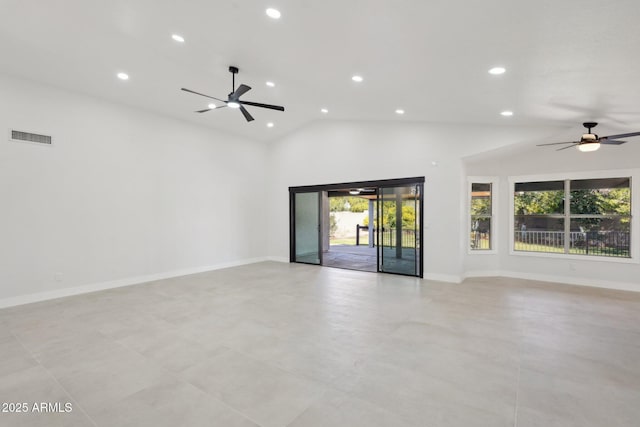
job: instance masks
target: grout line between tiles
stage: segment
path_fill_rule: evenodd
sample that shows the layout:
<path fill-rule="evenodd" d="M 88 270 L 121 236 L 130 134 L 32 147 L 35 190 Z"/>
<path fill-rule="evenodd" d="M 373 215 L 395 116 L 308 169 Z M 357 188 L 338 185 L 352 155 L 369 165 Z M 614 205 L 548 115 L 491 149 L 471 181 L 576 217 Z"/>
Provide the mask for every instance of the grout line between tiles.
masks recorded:
<path fill-rule="evenodd" d="M 95 427 L 98 427 L 98 424 L 93 420 L 82 406 L 72 395 L 58 380 L 52 372 L 44 366 L 41 362 L 22 342 L 17 335 L 16 336 L 11 330 L 10 333 L 16 340 L 20 345 L 31 357 L 38 362 L 38 365 L 42 367 L 45 371 L 53 380 L 64 392 L 74 403 L 87 418 Z"/>
<path fill-rule="evenodd" d="M 266 365 L 277 370 L 299 378 L 302 378 L 313 383 L 316 383 L 320 386 L 321 390 L 311 401 L 300 413 L 295 416 L 293 420 L 286 424 L 289 425 L 303 413 L 307 411 L 311 406 L 325 394 L 329 388 L 334 389 L 331 383 L 328 383 L 324 381 L 320 381 L 312 377 L 285 369 L 275 364 L 270 361 L 262 360 L 240 350 L 232 347 L 227 347 L 226 345 L 222 345 L 222 347 L 234 352 L 238 353 L 258 363 Z"/>
<path fill-rule="evenodd" d="M 183 382 L 205 394 L 233 412 L 245 418 L 260 427 L 265 427 L 264 425 L 253 419 L 249 415 L 244 413 L 211 394 L 207 391 L 188 381 L 180 377 L 174 372 L 161 365 L 155 360 L 128 346 L 124 343 L 114 340 L 114 342 L 127 349 L 139 355 L 152 364 L 164 371 L 167 375 L 180 382 Z M 223 346 L 221 347 L 228 348 Z"/>

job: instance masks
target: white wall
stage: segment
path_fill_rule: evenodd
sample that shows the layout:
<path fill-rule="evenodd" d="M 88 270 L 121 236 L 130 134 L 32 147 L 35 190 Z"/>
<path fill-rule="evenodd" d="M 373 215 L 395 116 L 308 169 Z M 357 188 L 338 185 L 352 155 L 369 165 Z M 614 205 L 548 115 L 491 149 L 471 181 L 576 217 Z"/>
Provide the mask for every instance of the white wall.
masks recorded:
<path fill-rule="evenodd" d="M 543 275 L 569 282 L 586 282 L 638 284 L 639 265 L 571 261 L 508 255 L 508 175 L 640 167 L 640 144 L 631 143 L 584 156 L 569 150 L 560 153 L 534 147 L 555 129 L 438 124 L 319 121 L 268 145 L 123 106 L 33 83 L 0 75 L 0 131 L 8 135 L 8 128 L 53 134 L 55 143 L 52 147 L 10 142 L 6 136 L 0 140 L 0 306 L 28 300 L 32 294 L 50 297 L 82 290 L 127 283 L 263 258 L 267 255 L 288 260 L 288 186 L 425 176 L 425 273 L 427 278 L 455 280 L 467 273 L 506 272 L 522 276 Z M 499 253 L 494 256 L 467 256 L 466 175 L 499 175 L 501 179 Z"/>
<path fill-rule="evenodd" d="M 425 277 L 437 279 L 457 280 L 462 272 L 463 253 L 466 249 L 461 238 L 463 228 L 464 178 L 462 157 L 487 149 L 494 148 L 521 141 L 522 135 L 534 137 L 550 130 L 488 127 L 440 124 L 322 121 L 309 125 L 273 144 L 270 149 L 269 230 L 268 249 L 271 256 L 283 259 L 288 259 L 288 187 L 295 186 L 425 176 Z"/>
<path fill-rule="evenodd" d="M 123 106 L 0 75 L 0 160 L 0 300 L 27 294 L 52 293 L 63 289 L 180 271 L 186 271 L 265 256 L 266 251 L 265 223 L 260 214 L 266 200 L 264 193 L 266 148 L 263 144 Z M 8 128 L 54 135 L 54 145 L 50 147 L 8 141 Z"/>
<path fill-rule="evenodd" d="M 509 239 L 511 231 L 509 228 L 510 202 L 513 196 L 508 181 L 508 176 L 556 174 L 608 170 L 635 169 L 640 167 L 640 142 L 630 139 L 627 144 L 619 146 L 603 146 L 599 151 L 591 153 L 582 153 L 574 149 L 555 151 L 553 147 L 537 147 L 533 145 L 496 151 L 496 152 L 466 158 L 466 171 L 468 175 L 498 175 L 500 179 L 500 193 L 498 211 L 499 253 L 495 255 L 467 255 L 464 264 L 465 271 L 470 275 L 499 273 L 512 276 L 538 278 L 563 282 L 625 289 L 640 290 L 640 264 L 605 261 L 596 261 L 592 258 L 579 259 L 545 258 L 535 256 L 509 255 Z M 636 197 L 632 202 L 637 213 L 640 202 Z M 631 184 L 637 187 L 637 182 Z"/>

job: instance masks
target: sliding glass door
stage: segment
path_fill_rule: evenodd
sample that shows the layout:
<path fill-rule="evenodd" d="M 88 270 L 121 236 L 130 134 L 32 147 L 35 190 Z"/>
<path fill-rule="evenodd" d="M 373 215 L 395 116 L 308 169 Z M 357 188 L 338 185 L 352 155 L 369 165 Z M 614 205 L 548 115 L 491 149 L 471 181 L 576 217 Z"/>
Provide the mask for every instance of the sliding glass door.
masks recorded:
<path fill-rule="evenodd" d="M 381 272 L 423 277 L 423 256 L 421 244 L 423 237 L 422 221 L 424 177 L 406 178 L 294 187 L 290 187 L 290 261 L 310 264 L 331 266 L 373 272 Z M 366 244 L 361 239 L 362 230 L 366 230 Z"/>
<path fill-rule="evenodd" d="M 378 246 L 378 271 L 382 272 L 416 276 L 422 277 L 421 224 L 422 196 L 422 184 L 418 183 L 408 185 L 383 187 L 378 190 L 377 204 L 378 210 L 377 214 Z"/>
<path fill-rule="evenodd" d="M 299 262 L 311 264 L 321 264 L 321 255 L 320 216 L 320 208 L 321 198 L 319 192 L 303 192 L 301 193 L 292 193 L 293 199 L 291 205 L 293 222 L 292 231 L 293 243 L 292 258 L 295 262 Z"/>

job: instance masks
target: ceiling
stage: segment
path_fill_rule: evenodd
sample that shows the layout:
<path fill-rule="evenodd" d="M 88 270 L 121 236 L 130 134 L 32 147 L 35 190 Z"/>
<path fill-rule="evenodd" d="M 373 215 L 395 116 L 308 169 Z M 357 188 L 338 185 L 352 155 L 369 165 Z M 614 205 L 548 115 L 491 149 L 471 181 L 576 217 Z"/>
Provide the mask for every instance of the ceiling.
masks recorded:
<path fill-rule="evenodd" d="M 321 1 L 281 0 L 254 1 L 238 0 L 1 0 L 0 72 L 42 82 L 260 140 L 272 140 L 315 120 L 413 121 L 527 126 L 534 125 L 560 127 L 582 132 L 581 122 L 588 120 L 600 121 L 599 133 L 605 135 L 618 130 L 640 130 L 640 55 L 639 7 L 636 0 L 540 0 L 536 1 L 486 0 L 479 2 L 440 0 L 325 0 Z M 179 91 L 182 86 L 224 99 L 231 90 L 230 64 L 241 68 L 236 81 L 254 87 L 242 99 L 286 106 L 286 113 L 248 107 L 256 120 L 247 124 L 239 112 L 227 108 L 202 114 L 192 113 L 207 106 L 207 99 Z M 279 8 L 283 17 L 275 21 L 264 14 L 267 7 Z M 503 76 L 491 76 L 487 71 L 498 64 L 508 69 Z M 115 78 L 118 71 L 130 74 L 128 82 Z M 365 77 L 361 84 L 350 80 L 355 73 Z M 185 43 L 174 42 L 172 34 L 183 35 Z M 513 118 L 499 115 L 505 109 L 515 112 Z M 273 89 L 264 85 L 267 80 L 277 83 Z M 407 112 L 401 116 L 394 113 L 398 107 Z"/>

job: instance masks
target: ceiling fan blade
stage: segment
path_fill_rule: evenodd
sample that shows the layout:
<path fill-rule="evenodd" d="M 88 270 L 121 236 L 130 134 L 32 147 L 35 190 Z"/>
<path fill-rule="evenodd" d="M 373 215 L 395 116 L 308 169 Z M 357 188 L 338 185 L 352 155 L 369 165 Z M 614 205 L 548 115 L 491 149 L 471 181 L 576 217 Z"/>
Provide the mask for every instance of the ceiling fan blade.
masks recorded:
<path fill-rule="evenodd" d="M 254 120 L 254 119 L 248 111 L 242 106 L 239 107 L 241 108 L 239 108 L 242 113 L 247 121 L 249 122 Z"/>
<path fill-rule="evenodd" d="M 638 136 L 640 135 L 640 132 L 634 132 L 630 133 L 620 134 L 614 135 L 610 135 L 602 138 L 613 139 L 623 138 L 627 137 Z"/>
<path fill-rule="evenodd" d="M 187 92 L 198 95 L 208 98 L 220 101 L 226 103 L 227 101 L 220 99 L 207 95 L 185 88 L 181 88 L 181 90 Z"/>
<path fill-rule="evenodd" d="M 225 105 L 217 106 L 214 108 L 209 108 L 201 110 L 195 111 L 197 113 L 202 113 L 210 111 L 227 107 L 226 103 Z"/>
<path fill-rule="evenodd" d="M 575 144 L 579 142 L 573 141 L 571 142 L 563 142 L 551 143 L 539 144 L 536 146 L 548 146 L 553 145 L 570 144 Z"/>
<path fill-rule="evenodd" d="M 616 145 L 620 145 L 626 143 L 627 141 L 616 140 L 612 140 L 607 138 L 602 138 L 600 141 L 601 144 Z"/>
<path fill-rule="evenodd" d="M 230 99 L 233 99 L 238 100 L 238 98 L 250 90 L 252 88 L 246 85 L 242 84 L 230 95 Z"/>
<path fill-rule="evenodd" d="M 578 143 L 577 142 L 572 145 L 555 150 L 557 151 L 561 151 L 566 149 L 571 148 L 580 144 Z"/>
<path fill-rule="evenodd" d="M 280 106 L 266 104 L 258 103 L 247 101 L 239 101 L 240 104 L 252 106 L 257 107 L 266 108 L 281 111 L 285 111 L 284 107 Z"/>

